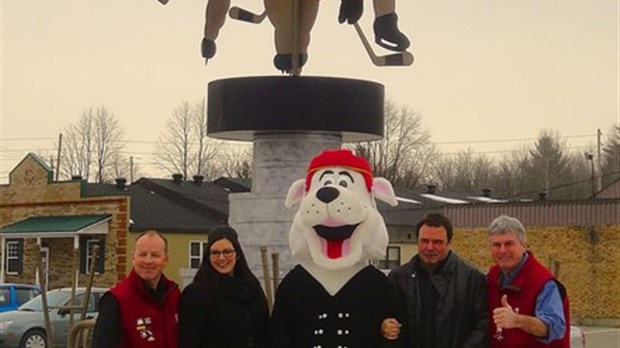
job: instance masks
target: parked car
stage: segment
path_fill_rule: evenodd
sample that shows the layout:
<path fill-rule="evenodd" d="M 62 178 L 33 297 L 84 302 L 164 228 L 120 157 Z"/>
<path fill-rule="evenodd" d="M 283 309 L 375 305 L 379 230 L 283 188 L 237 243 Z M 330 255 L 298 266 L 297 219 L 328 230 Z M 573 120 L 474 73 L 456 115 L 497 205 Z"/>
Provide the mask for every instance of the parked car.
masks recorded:
<path fill-rule="evenodd" d="M 576 326 L 571 325 L 570 330 L 570 347 L 573 348 L 585 348 L 586 346 L 586 336 L 584 331 L 580 328 Z"/>
<path fill-rule="evenodd" d="M 4 348 L 45 348 L 46 335 L 41 294 L 21 306 L 16 310 L 3 313 L 0 322 L 0 346 Z M 70 310 L 61 307 L 70 306 L 71 288 L 50 290 L 46 293 L 53 336 L 53 347 L 66 347 L 69 332 Z M 104 288 L 92 288 L 87 310 L 87 319 L 96 318 L 98 311 L 98 300 L 108 290 Z M 77 288 L 74 306 L 82 306 L 84 298 L 84 288 Z M 74 323 L 80 319 L 81 310 L 75 310 L 74 315 Z"/>
<path fill-rule="evenodd" d="M 15 310 L 20 306 L 31 299 L 40 294 L 41 291 L 39 286 L 27 284 L 18 284 L 8 283 L 6 284 L 0 284 L 0 313 L 8 311 Z"/>

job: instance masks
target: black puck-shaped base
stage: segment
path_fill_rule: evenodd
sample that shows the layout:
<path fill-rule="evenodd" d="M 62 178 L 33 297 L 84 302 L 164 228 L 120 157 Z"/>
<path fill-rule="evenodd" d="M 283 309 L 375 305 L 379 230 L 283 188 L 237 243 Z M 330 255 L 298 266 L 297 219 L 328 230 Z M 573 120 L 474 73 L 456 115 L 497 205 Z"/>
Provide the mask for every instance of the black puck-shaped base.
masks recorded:
<path fill-rule="evenodd" d="M 366 81 L 338 78 L 316 77 L 277 77 L 248 77 L 224 79 L 211 82 L 208 86 L 208 135 L 215 138 L 231 140 L 252 141 L 255 134 L 270 133 L 328 133 L 341 135 L 344 142 L 353 142 L 377 140 L 382 138 L 384 122 L 383 114 L 384 100 L 384 86 L 378 83 Z"/>

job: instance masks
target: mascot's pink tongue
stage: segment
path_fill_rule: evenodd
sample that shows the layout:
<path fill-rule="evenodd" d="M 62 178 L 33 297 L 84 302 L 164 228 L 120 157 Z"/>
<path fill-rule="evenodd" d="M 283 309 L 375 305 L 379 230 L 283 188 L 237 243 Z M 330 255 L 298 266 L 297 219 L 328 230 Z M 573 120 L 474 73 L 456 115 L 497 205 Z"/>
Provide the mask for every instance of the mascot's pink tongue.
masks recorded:
<path fill-rule="evenodd" d="M 344 241 L 342 240 L 328 240 L 327 243 L 327 256 L 332 259 L 338 258 L 342 257 L 342 245 Z"/>

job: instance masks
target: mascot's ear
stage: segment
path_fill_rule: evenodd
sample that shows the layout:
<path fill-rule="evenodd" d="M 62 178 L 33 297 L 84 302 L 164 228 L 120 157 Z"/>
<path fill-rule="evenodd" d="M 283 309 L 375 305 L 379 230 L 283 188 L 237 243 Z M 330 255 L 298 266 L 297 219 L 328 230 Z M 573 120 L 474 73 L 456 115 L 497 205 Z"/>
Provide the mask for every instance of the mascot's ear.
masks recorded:
<path fill-rule="evenodd" d="M 299 179 L 294 182 L 289 189 L 285 202 L 285 207 L 290 209 L 294 205 L 298 203 L 303 199 L 305 192 L 305 179 Z"/>
<path fill-rule="evenodd" d="M 395 194 L 392 186 L 390 182 L 383 178 L 378 177 L 373 179 L 373 184 L 372 189 L 374 197 L 389 204 L 391 206 L 397 206 L 397 202 Z"/>

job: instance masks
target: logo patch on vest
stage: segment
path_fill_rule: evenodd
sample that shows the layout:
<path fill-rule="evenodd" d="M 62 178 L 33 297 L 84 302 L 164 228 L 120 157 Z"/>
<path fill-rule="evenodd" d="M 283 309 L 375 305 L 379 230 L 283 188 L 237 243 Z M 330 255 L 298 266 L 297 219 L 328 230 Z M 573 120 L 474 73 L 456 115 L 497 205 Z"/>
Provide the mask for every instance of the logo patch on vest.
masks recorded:
<path fill-rule="evenodd" d="M 146 341 L 151 342 L 155 341 L 154 335 L 150 329 L 151 319 L 150 317 L 146 317 L 144 318 L 138 318 L 136 324 L 136 329 L 139 333 L 139 336 L 143 339 L 148 340 Z"/>

